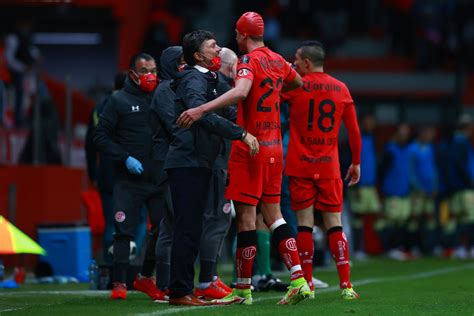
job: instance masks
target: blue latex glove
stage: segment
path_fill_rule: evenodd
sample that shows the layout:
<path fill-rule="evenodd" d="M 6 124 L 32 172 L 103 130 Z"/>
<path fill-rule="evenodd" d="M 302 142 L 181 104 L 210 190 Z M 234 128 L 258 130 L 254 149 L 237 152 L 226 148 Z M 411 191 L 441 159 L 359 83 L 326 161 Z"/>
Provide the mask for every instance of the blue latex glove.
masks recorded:
<path fill-rule="evenodd" d="M 131 156 L 130 156 L 126 159 L 125 164 L 128 170 L 131 174 L 139 175 L 142 174 L 144 169 L 143 168 L 141 162 Z"/>

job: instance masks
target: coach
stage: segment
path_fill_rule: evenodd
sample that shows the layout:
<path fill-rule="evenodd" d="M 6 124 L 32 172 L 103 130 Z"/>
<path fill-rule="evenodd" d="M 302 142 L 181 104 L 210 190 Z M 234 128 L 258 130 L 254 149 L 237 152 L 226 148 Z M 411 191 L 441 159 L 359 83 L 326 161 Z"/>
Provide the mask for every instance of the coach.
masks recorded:
<path fill-rule="evenodd" d="M 165 164 L 169 180 L 175 216 L 175 231 L 173 239 L 171 256 L 170 295 L 170 305 L 207 305 L 211 303 L 202 300 L 193 295 L 194 263 L 198 253 L 202 229 L 203 214 L 206 207 L 213 164 L 219 152 L 222 137 L 234 140 L 242 140 L 251 147 L 251 152 L 257 152 L 256 138 L 237 125 L 226 119 L 214 113 L 210 113 L 189 129 L 175 127 L 173 133 L 174 137 L 169 149 Z M 198 30 L 185 35 L 182 42 L 183 54 L 187 66 L 180 74 L 174 85 L 176 93 L 175 102 L 175 108 L 177 116 L 187 109 L 196 107 L 213 99 L 217 96 L 217 74 L 210 70 L 218 70 L 220 66 L 219 54 L 220 48 L 217 44 L 214 35 L 207 31 Z"/>

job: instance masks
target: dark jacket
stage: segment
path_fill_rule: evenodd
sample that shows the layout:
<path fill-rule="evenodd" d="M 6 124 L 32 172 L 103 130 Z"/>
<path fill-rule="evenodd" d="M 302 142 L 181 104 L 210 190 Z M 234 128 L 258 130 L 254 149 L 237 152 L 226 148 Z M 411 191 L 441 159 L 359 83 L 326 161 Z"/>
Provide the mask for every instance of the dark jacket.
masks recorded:
<path fill-rule="evenodd" d="M 90 180 L 97 183 L 99 190 L 113 193 L 114 179 L 113 161 L 110 156 L 99 152 L 94 142 L 95 131 L 99 122 L 99 118 L 106 105 L 110 100 L 111 96 L 108 96 L 100 103 L 96 105 L 92 111 L 86 135 L 85 148 L 88 175 Z"/>
<path fill-rule="evenodd" d="M 114 162 L 115 168 L 115 173 L 117 180 L 122 179 L 142 180 L 152 182 L 156 182 L 156 167 L 153 162 L 152 151 L 152 130 L 150 116 L 150 111 L 151 95 L 144 92 L 127 78 L 123 88 L 112 95 L 109 103 L 105 106 L 104 110 L 101 114 L 94 138 L 94 142 L 100 151 L 110 156 Z M 130 156 L 134 157 L 142 163 L 144 171 L 141 175 L 133 175 L 128 172 L 125 165 L 125 161 Z"/>
<path fill-rule="evenodd" d="M 163 51 L 160 58 L 160 83 L 154 93 L 151 105 L 151 111 L 152 127 L 154 131 L 153 138 L 153 155 L 154 159 L 161 162 L 165 161 L 169 146 L 173 137 L 173 131 L 175 127 L 176 118 L 174 104 L 175 92 L 171 87 L 172 80 L 178 77 L 178 68 L 179 60 L 182 54 L 182 48 L 179 46 L 172 46 Z"/>
<path fill-rule="evenodd" d="M 200 167 L 212 169 L 215 160 L 219 152 L 221 137 L 234 140 L 240 139 L 244 131 L 243 128 L 220 116 L 215 113 L 209 113 L 204 116 L 188 129 L 175 127 L 173 131 L 173 139 L 169 149 L 164 168 Z M 184 111 L 201 105 L 216 98 L 217 94 L 217 77 L 216 73 L 210 71 L 203 73 L 194 67 L 186 67 L 184 71 L 180 73 L 176 82 L 172 87 L 176 90 L 175 104 L 176 118 Z"/>

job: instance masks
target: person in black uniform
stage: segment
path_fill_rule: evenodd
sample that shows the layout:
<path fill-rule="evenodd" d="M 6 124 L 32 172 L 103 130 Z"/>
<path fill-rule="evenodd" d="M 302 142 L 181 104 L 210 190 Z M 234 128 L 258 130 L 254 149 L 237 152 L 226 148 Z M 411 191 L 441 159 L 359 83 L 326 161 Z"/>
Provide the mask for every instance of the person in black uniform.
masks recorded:
<path fill-rule="evenodd" d="M 176 121 L 174 101 L 175 97 L 175 92 L 171 87 L 173 80 L 177 78 L 180 70 L 185 64 L 181 46 L 171 46 L 164 50 L 160 57 L 160 84 L 154 93 L 151 106 L 152 119 L 155 121 L 156 130 L 154 138 L 154 150 L 158 161 L 165 162 L 169 146 L 172 140 Z M 165 292 L 169 288 L 170 270 L 170 262 L 171 248 L 173 236 L 174 216 L 172 206 L 164 210 L 163 219 L 160 224 L 158 241 L 156 245 L 156 286 L 161 292 Z"/>
<path fill-rule="evenodd" d="M 231 205 L 230 201 L 224 198 L 224 193 L 227 176 L 227 166 L 231 148 L 231 141 L 227 139 L 223 139 L 221 143 L 219 154 L 213 165 L 211 181 L 207 206 L 204 215 L 203 229 L 201 239 L 201 245 L 199 253 L 200 262 L 199 283 L 195 291 L 195 295 L 199 297 L 202 296 L 209 299 L 220 299 L 228 295 L 232 290 L 218 277 L 217 270 L 217 261 L 221 251 L 225 237 L 230 227 L 231 221 Z M 219 96 L 231 89 L 236 75 L 236 69 L 238 58 L 236 54 L 230 49 L 223 47 L 218 55 L 221 57 L 221 67 L 217 73 L 218 77 L 217 90 Z M 235 123 L 237 110 L 235 105 L 226 109 L 231 116 L 227 117 Z M 223 114 L 220 109 L 217 114 Z"/>
<path fill-rule="evenodd" d="M 219 154 L 214 162 L 210 186 L 208 203 L 204 215 L 203 229 L 201 239 L 201 245 L 199 253 L 200 261 L 200 272 L 198 289 L 194 292 L 197 297 L 203 296 L 207 298 L 221 298 L 229 293 L 229 288 L 217 277 L 216 262 L 221 250 L 224 238 L 229 228 L 231 219 L 230 208 L 230 201 L 224 199 L 224 190 L 226 179 L 227 162 L 230 151 L 231 141 L 224 138 L 220 145 Z M 152 103 L 152 111 L 156 116 L 159 122 L 157 132 L 160 137 L 156 137 L 157 147 L 161 154 L 165 158 L 172 135 L 175 118 L 174 104 L 175 92 L 171 89 L 172 81 L 178 77 L 179 71 L 185 64 L 182 53 L 182 46 L 173 46 L 164 50 L 160 58 L 160 86 L 156 89 Z M 160 227 L 157 245 L 157 266 L 156 285 L 163 293 L 169 287 L 170 271 L 170 257 L 173 234 L 174 215 L 170 207 L 169 212 L 164 212 Z M 217 92 L 219 96 L 229 90 L 236 72 L 237 57 L 231 49 L 222 48 L 219 55 L 223 61 L 218 74 Z M 231 120 L 235 120 L 236 114 L 236 108 L 232 107 L 222 113 L 217 114 L 228 115 Z"/>
<path fill-rule="evenodd" d="M 193 295 L 194 263 L 199 250 L 203 218 L 203 214 L 206 207 L 213 164 L 218 154 L 222 137 L 234 140 L 243 140 L 250 148 L 251 153 L 255 155 L 258 151 L 258 143 L 255 137 L 230 121 L 212 112 L 205 116 L 189 129 L 174 127 L 172 143 L 170 145 L 165 164 L 170 186 L 175 217 L 175 226 L 171 254 L 170 293 L 170 305 L 207 305 L 212 303 L 202 300 Z M 213 34 L 207 31 L 198 30 L 185 35 L 182 42 L 184 59 L 187 64 L 174 85 L 176 93 L 175 102 L 176 115 L 180 115 L 185 110 L 196 107 L 213 99 L 217 96 L 217 74 L 209 69 L 219 70 L 219 63 L 218 56 L 220 49 Z"/>
<path fill-rule="evenodd" d="M 103 257 L 106 264 L 112 265 L 112 257 L 107 249 L 111 246 L 113 240 L 114 226 L 113 199 L 113 189 L 114 183 L 113 164 L 112 160 L 108 155 L 99 153 L 93 141 L 96 128 L 98 124 L 100 115 L 109 101 L 110 95 L 101 102 L 95 106 L 91 114 L 85 140 L 85 150 L 88 176 L 92 186 L 98 190 L 101 198 L 105 226 L 102 241 L 103 253 Z M 118 72 L 114 78 L 114 92 L 122 89 L 127 75 L 125 72 Z"/>
<path fill-rule="evenodd" d="M 157 228 L 161 220 L 163 194 L 160 190 L 159 185 L 161 181 L 158 165 L 153 158 L 152 138 L 154 133 L 150 118 L 150 106 L 152 94 L 157 84 L 157 70 L 155 61 L 149 54 L 141 53 L 132 57 L 128 74 L 123 89 L 113 94 L 100 117 L 94 138 L 97 147 L 114 161 L 116 182 L 114 186 L 114 200 L 115 232 L 113 244 L 114 253 L 113 262 L 114 267 L 112 299 L 126 299 L 126 274 L 129 264 L 130 242 L 134 237 L 134 233 L 140 217 L 140 208 L 145 204 L 148 208 L 152 226 L 152 232 L 158 233 Z M 145 259 L 142 269 L 142 274 L 146 276 L 152 274 L 155 264 L 153 260 Z M 154 252 L 153 238 L 149 238 Z"/>

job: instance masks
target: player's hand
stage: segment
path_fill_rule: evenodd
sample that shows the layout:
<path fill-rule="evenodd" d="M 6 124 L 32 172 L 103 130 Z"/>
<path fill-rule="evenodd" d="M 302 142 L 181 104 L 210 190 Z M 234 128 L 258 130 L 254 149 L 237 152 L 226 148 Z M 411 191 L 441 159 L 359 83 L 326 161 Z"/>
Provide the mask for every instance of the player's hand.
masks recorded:
<path fill-rule="evenodd" d="M 348 186 L 352 186 L 358 183 L 360 179 L 360 164 L 358 165 L 354 165 L 352 163 L 348 169 L 346 176 L 344 180 L 346 181 L 350 179 Z"/>
<path fill-rule="evenodd" d="M 259 143 L 256 137 L 249 133 L 248 132 L 242 141 L 249 147 L 250 151 L 250 156 L 255 156 L 259 151 Z"/>
<path fill-rule="evenodd" d="M 177 125 L 180 127 L 185 128 L 189 128 L 194 122 L 198 120 L 203 116 L 204 112 L 200 107 L 196 107 L 185 111 L 181 114 L 177 120 Z"/>

